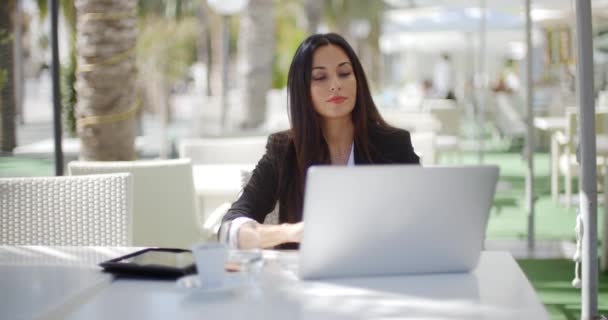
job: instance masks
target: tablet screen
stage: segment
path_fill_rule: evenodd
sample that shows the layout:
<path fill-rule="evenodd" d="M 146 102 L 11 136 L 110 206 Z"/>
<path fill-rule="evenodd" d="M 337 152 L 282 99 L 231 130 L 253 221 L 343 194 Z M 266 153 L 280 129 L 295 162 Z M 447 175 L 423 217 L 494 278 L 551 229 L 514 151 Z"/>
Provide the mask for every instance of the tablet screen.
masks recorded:
<path fill-rule="evenodd" d="M 136 256 L 121 260 L 118 262 L 125 263 L 131 263 L 141 265 L 157 265 L 178 268 L 184 268 L 194 264 L 193 256 L 191 252 L 178 252 L 156 251 L 146 251 L 141 254 Z"/>

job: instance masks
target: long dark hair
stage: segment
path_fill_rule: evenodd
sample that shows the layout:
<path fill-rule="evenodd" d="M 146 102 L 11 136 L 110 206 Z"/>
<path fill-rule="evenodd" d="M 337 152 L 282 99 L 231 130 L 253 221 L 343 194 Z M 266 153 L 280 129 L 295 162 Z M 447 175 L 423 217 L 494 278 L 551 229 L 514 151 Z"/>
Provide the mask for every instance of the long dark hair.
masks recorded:
<path fill-rule="evenodd" d="M 291 204 L 295 205 L 296 212 L 301 212 L 306 170 L 312 165 L 330 163 L 329 149 L 322 132 L 320 116 L 316 114 L 310 93 L 313 55 L 316 49 L 322 46 L 334 45 L 342 49 L 350 60 L 356 80 L 357 90 L 356 100 L 352 115 L 352 119 L 354 126 L 354 144 L 360 154 L 367 158 L 368 162 L 372 162 L 371 155 L 372 147 L 369 142 L 368 133 L 371 126 L 391 129 L 382 118 L 373 101 L 365 74 L 361 64 L 353 49 L 342 36 L 333 33 L 311 35 L 301 43 L 296 52 L 289 69 L 287 82 L 288 94 L 288 108 L 291 126 L 290 133 L 290 138 L 297 166 L 292 187 L 288 192 Z"/>

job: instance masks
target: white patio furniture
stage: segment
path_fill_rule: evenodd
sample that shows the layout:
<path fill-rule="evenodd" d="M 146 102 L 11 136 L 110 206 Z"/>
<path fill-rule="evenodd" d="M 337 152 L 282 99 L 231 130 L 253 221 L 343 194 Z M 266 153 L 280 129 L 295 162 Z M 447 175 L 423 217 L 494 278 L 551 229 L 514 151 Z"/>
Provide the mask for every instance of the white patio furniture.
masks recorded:
<path fill-rule="evenodd" d="M 450 273 L 359 278 L 326 279 L 315 281 L 298 280 L 298 252 L 262 250 L 263 262 L 261 268 L 245 272 L 245 282 L 232 290 L 207 291 L 180 287 L 174 281 L 143 279 L 114 278 L 100 271 L 96 264 L 100 262 L 141 248 L 91 247 L 20 247 L 2 246 L 0 250 L 0 288 L 17 288 L 0 301 L 1 314 L 7 319 L 141 319 L 223 319 L 385 319 L 495 319 L 547 320 L 549 316 L 537 294 L 517 263 L 508 252 L 483 251 L 476 268 L 469 273 Z M 24 261 L 20 268 L 13 265 L 15 260 Z"/>
<path fill-rule="evenodd" d="M 577 108 L 568 108 L 566 111 L 566 129 L 563 131 L 557 131 L 552 135 L 551 142 L 551 191 L 553 201 L 559 201 L 559 178 L 560 174 L 564 176 L 565 198 L 565 204 L 569 207 L 572 203 L 572 181 L 574 177 L 578 175 L 578 163 L 576 155 L 578 142 L 577 127 Z M 598 181 L 602 181 L 601 177 L 603 172 L 604 166 L 608 157 L 608 137 L 606 130 L 605 122 L 608 118 L 608 109 L 602 108 L 596 110 L 596 144 Z"/>
<path fill-rule="evenodd" d="M 411 112 L 389 109 L 381 109 L 380 111 L 383 117 L 390 125 L 410 131 L 411 133 L 416 132 L 438 131 L 441 125 L 437 119 L 432 115 L 426 112 Z"/>
<path fill-rule="evenodd" d="M 205 216 L 204 227 L 206 231 L 216 237 L 220 227 L 224 216 L 230 208 L 236 197 L 231 199 L 231 198 L 226 197 L 223 203 L 220 202 L 221 198 L 217 195 L 213 204 L 211 204 L 212 209 L 210 210 L 208 215 Z M 238 168 L 239 176 L 235 176 L 236 170 L 230 170 L 230 165 L 216 167 L 215 172 L 222 172 L 222 169 L 228 169 L 228 174 L 224 179 L 229 185 L 225 184 L 224 186 L 231 188 L 234 194 L 236 194 L 242 190 L 248 183 L 252 173 L 253 167 L 248 168 L 244 167 Z M 277 203 L 274 210 L 265 217 L 264 224 L 279 224 L 278 217 L 279 207 Z M 212 166 L 199 165 L 195 166 L 195 170 L 213 170 Z M 205 190 L 205 186 L 201 186 L 201 190 Z M 240 181 L 237 188 L 237 178 Z M 230 193 L 226 192 L 227 196 Z"/>
<path fill-rule="evenodd" d="M 265 152 L 265 148 L 267 140 L 267 136 L 255 136 L 251 137 L 206 138 L 193 138 L 180 141 L 179 146 L 179 158 L 190 158 L 193 164 L 254 164 L 258 162 Z"/>
<path fill-rule="evenodd" d="M 54 154 L 54 139 L 50 138 L 24 145 L 17 146 L 13 151 L 13 155 L 22 157 L 45 158 L 52 158 Z M 66 161 L 77 160 L 80 153 L 80 138 L 62 138 L 62 148 L 64 157 Z M 151 142 L 147 141 L 150 138 L 142 136 L 137 136 L 135 139 L 135 145 L 136 149 L 139 154 L 146 153 L 152 153 L 146 149 L 150 149 Z"/>
<path fill-rule="evenodd" d="M 133 245 L 140 246 L 151 246 L 188 248 L 193 244 L 204 239 L 201 220 L 197 215 L 197 208 L 194 187 L 191 162 L 187 159 L 169 160 L 124 161 L 110 162 L 97 162 L 75 161 L 68 164 L 69 175 L 78 175 L 121 172 L 130 172 L 133 176 L 134 195 L 133 206 Z"/>
<path fill-rule="evenodd" d="M 193 166 L 193 174 L 195 189 L 200 204 L 199 215 L 203 222 L 207 220 L 213 212 L 226 203 L 231 203 L 236 200 L 242 188 L 242 173 L 252 171 L 254 167 L 253 163 L 249 165 L 243 164 L 199 164 Z"/>
<path fill-rule="evenodd" d="M 246 136 L 244 137 L 204 138 L 193 138 L 180 141 L 179 148 L 179 156 L 183 158 L 191 158 L 193 165 L 194 184 L 199 205 L 199 215 L 204 222 L 221 206 L 226 207 L 225 203 L 231 203 L 236 200 L 238 195 L 242 188 L 242 172 L 251 171 L 262 157 L 266 150 L 267 136 Z M 215 228 L 204 228 L 208 231 Z"/>
<path fill-rule="evenodd" d="M 436 164 L 436 134 L 430 130 L 426 132 L 415 132 L 411 133 L 411 138 L 414 151 L 420 158 L 420 162 L 424 165 L 432 165 Z"/>
<path fill-rule="evenodd" d="M 496 107 L 494 112 L 493 121 L 501 135 L 510 139 L 511 140 L 523 140 L 526 134 L 526 125 L 519 105 L 521 101 L 520 97 L 516 95 L 510 95 L 501 93 L 497 93 L 495 96 Z"/>
<path fill-rule="evenodd" d="M 4 178 L 0 179 L 0 245 L 44 245 L 67 246 L 118 246 L 131 245 L 132 193 L 132 178 L 130 174 L 122 173 L 109 175 L 92 175 L 84 177 L 46 177 Z"/>
<path fill-rule="evenodd" d="M 438 121 L 440 125 L 437 131 L 437 135 L 435 145 L 437 153 L 455 153 L 459 160 L 461 160 L 461 141 L 460 137 L 461 131 L 461 110 L 454 100 L 444 99 L 431 99 L 423 101 L 423 109 L 430 113 Z"/>

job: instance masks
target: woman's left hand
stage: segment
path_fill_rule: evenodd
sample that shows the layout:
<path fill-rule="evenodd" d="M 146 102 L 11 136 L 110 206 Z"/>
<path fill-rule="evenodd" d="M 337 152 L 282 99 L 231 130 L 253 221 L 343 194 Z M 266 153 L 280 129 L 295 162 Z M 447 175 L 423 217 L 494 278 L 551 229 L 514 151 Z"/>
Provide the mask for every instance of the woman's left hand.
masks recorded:
<path fill-rule="evenodd" d="M 300 223 L 290 224 L 284 224 L 283 227 L 285 231 L 286 239 L 285 243 L 286 242 L 293 242 L 297 243 L 301 242 L 302 237 L 303 233 L 304 223 L 302 222 L 298 222 Z"/>

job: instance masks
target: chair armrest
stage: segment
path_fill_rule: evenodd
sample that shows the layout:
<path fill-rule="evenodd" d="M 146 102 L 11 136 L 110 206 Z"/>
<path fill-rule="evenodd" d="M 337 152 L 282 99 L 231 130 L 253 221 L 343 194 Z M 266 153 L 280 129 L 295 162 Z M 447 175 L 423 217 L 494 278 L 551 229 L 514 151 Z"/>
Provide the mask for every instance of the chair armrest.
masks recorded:
<path fill-rule="evenodd" d="M 216 236 L 222 222 L 224 216 L 231 207 L 231 203 L 225 202 L 216 208 L 205 220 L 203 227 L 205 230 L 210 232 Z"/>

